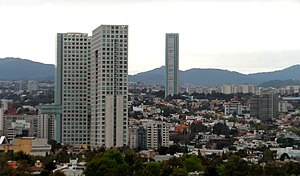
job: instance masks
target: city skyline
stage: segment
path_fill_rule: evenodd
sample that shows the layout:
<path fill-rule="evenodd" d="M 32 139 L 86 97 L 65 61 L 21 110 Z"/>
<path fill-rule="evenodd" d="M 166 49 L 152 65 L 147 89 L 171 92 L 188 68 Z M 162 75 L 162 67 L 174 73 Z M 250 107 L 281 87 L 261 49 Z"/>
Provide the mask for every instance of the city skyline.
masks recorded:
<path fill-rule="evenodd" d="M 91 36 L 91 30 L 101 24 L 125 24 L 130 26 L 130 50 L 129 75 L 149 70 L 164 65 L 164 33 L 178 32 L 181 36 L 180 51 L 180 70 L 186 70 L 192 68 L 215 68 L 226 69 L 243 73 L 248 73 L 272 71 L 284 68 L 299 63 L 300 51 L 299 45 L 300 37 L 299 31 L 300 25 L 295 22 L 300 14 L 300 1 L 292 1 L 271 0 L 262 2 L 246 0 L 240 1 L 229 0 L 223 1 L 216 0 L 210 1 L 204 0 L 196 1 L 192 0 L 186 1 L 173 0 L 163 1 L 148 0 L 143 2 L 132 0 L 120 1 L 116 0 L 112 1 L 101 0 L 103 1 L 88 0 L 83 2 L 75 0 L 69 0 L 62 2 L 45 0 L 39 1 L 33 0 L 25 1 L 14 0 L 10 1 L 0 1 L 0 14 L 2 18 L 2 27 L 0 31 L 3 35 L 0 44 L 1 49 L 0 57 L 17 57 L 50 64 L 55 64 L 55 49 L 52 45 L 55 41 L 56 32 L 87 31 Z M 105 15 L 110 13 L 111 9 L 115 9 L 117 13 L 113 15 Z M 59 18 L 65 14 L 70 14 L 65 18 Z M 79 10 L 82 14 L 72 13 Z M 150 49 L 155 52 L 146 52 Z"/>

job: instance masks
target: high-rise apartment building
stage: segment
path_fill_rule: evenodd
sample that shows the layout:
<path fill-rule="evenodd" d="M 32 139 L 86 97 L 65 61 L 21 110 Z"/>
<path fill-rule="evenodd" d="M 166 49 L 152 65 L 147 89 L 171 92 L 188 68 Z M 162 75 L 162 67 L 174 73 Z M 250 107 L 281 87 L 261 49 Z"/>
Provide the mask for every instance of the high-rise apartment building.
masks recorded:
<path fill-rule="evenodd" d="M 138 148 L 143 150 L 147 149 L 147 132 L 145 127 L 141 125 L 134 125 L 129 127 L 129 134 L 128 144 L 130 148 Z"/>
<path fill-rule="evenodd" d="M 157 121 L 153 120 L 143 119 L 139 125 L 134 125 L 130 126 L 129 131 L 129 144 L 130 148 L 149 149 L 157 149 L 161 147 L 161 146 L 168 147 L 169 147 L 170 143 L 170 137 L 169 133 L 171 125 L 169 123 L 161 121 Z"/>
<path fill-rule="evenodd" d="M 38 118 L 38 132 L 37 137 L 40 138 L 47 138 L 48 140 L 53 139 L 54 139 L 54 129 L 55 115 L 51 114 L 43 114 L 39 113 Z"/>
<path fill-rule="evenodd" d="M 179 34 L 177 33 L 167 33 L 166 36 L 166 45 L 165 58 L 166 72 L 165 91 L 165 96 L 171 95 L 178 94 L 179 90 Z"/>
<path fill-rule="evenodd" d="M 91 124 L 91 147 L 94 148 L 103 146 L 107 147 L 128 145 L 128 109 L 127 105 L 128 93 L 127 87 L 128 77 L 128 25 L 101 25 L 93 31 L 91 45 L 92 45 L 91 52 L 91 105 L 92 109 Z"/>
<path fill-rule="evenodd" d="M 90 128 L 90 55 L 90 37 L 85 33 L 58 33 L 57 36 L 56 54 L 55 87 L 55 105 L 60 108 L 60 113 L 56 113 L 55 126 L 55 139 L 59 142 L 65 143 L 73 145 L 89 144 Z"/>
<path fill-rule="evenodd" d="M 278 115 L 278 94 L 263 94 L 261 95 L 253 95 L 255 96 L 251 97 L 250 104 L 250 115 L 254 117 L 256 117 L 262 120 L 270 120 L 277 117 Z"/>

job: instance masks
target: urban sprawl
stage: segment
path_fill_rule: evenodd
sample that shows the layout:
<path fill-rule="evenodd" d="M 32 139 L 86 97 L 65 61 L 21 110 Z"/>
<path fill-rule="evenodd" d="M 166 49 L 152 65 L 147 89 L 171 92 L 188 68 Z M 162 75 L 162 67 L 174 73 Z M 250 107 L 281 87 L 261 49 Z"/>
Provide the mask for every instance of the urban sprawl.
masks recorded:
<path fill-rule="evenodd" d="M 92 37 L 85 33 L 58 33 L 56 43 L 56 56 L 55 81 L 36 81 L 32 80 L 0 81 L 0 97 L 1 101 L 0 116 L 0 175 L 60 175 L 204 175 L 300 175 L 300 110 L 299 85 L 264 88 L 249 84 L 235 85 L 229 84 L 212 87 L 201 85 L 179 85 L 179 33 L 167 33 L 165 37 L 165 64 L 166 68 L 165 85 L 152 85 L 141 82 L 128 82 L 128 51 L 128 25 L 102 25 L 92 31 Z"/>

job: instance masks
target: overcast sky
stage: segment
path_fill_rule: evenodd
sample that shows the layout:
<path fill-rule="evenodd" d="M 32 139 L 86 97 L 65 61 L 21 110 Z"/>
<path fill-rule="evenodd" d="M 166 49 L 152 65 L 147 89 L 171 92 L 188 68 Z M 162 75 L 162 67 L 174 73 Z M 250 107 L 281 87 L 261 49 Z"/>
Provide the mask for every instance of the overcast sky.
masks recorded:
<path fill-rule="evenodd" d="M 281 69 L 299 63 L 300 59 L 300 2 L 296 0 L 187 0 L 0 0 L 0 58 L 7 57 L 18 57 L 51 64 L 55 64 L 55 39 L 56 33 L 71 32 L 83 32 L 91 34 L 92 30 L 102 24 L 122 24 L 129 25 L 129 73 L 132 74 L 152 69 L 164 65 L 165 33 L 179 33 L 180 51 L 180 70 L 186 70 L 192 68 L 218 68 L 247 73 L 270 71 Z"/>

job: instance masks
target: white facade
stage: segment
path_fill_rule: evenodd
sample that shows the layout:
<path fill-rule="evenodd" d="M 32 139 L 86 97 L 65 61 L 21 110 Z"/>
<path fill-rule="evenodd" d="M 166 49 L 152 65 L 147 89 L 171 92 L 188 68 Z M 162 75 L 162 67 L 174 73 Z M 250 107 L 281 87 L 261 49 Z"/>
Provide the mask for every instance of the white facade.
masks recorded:
<path fill-rule="evenodd" d="M 92 37 L 91 62 L 91 142 L 91 147 L 95 148 L 103 146 L 109 147 L 118 146 L 123 146 L 128 144 L 128 86 L 127 84 L 128 80 L 128 25 L 101 25 L 93 31 Z"/>
<path fill-rule="evenodd" d="M 3 135 L 3 128 L 4 130 L 3 126 L 4 124 L 3 119 L 4 113 L 3 115 L 3 110 L 4 109 L 0 108 L 0 136 Z"/>
<path fill-rule="evenodd" d="M 169 139 L 170 124 L 162 121 L 146 120 L 141 122 L 143 123 L 142 124 L 146 130 L 146 145 L 148 149 L 157 149 L 161 146 L 164 146 L 169 147 L 170 140 Z"/>
<path fill-rule="evenodd" d="M 1 109 L 2 107 L 3 111 L 7 111 L 9 109 L 9 105 L 12 104 L 13 101 L 12 100 L 2 99 L 1 100 Z"/>
<path fill-rule="evenodd" d="M 61 108 L 61 114 L 56 115 L 56 122 L 55 139 L 59 142 L 77 146 L 84 144 L 89 144 L 89 137 L 90 133 L 89 129 L 90 117 L 89 108 L 90 104 L 90 92 L 89 94 L 90 86 L 90 38 L 87 33 L 57 33 L 57 43 L 56 48 L 57 54 L 56 63 L 55 86 L 55 104 Z"/>
<path fill-rule="evenodd" d="M 50 154 L 51 149 L 51 145 L 47 144 L 48 140 L 47 138 L 33 138 L 32 143 L 32 148 L 29 154 L 35 156 L 46 156 L 46 153 Z"/>
<path fill-rule="evenodd" d="M 166 52 L 165 60 L 166 68 L 166 79 L 165 92 L 165 96 L 177 94 L 179 93 L 179 34 L 177 33 L 167 33 L 166 36 Z"/>
<path fill-rule="evenodd" d="M 241 115 L 242 113 L 242 104 L 239 102 L 228 102 L 223 104 L 224 108 L 225 115 L 229 115 L 234 113 L 234 111 L 237 115 Z"/>
<path fill-rule="evenodd" d="M 291 104 L 286 101 L 279 101 L 278 104 L 278 112 L 284 112 L 284 113 L 288 112 L 288 110 L 292 108 L 292 104 Z"/>
<path fill-rule="evenodd" d="M 225 94 L 232 94 L 237 92 L 237 87 L 234 85 L 229 84 L 225 84 L 219 87 L 219 92 Z"/>
<path fill-rule="evenodd" d="M 138 146 L 138 132 L 139 126 L 132 126 L 134 127 L 130 127 L 129 130 L 129 140 L 128 144 L 129 142 L 129 147 L 132 148 L 137 148 Z"/>
<path fill-rule="evenodd" d="M 15 138 L 16 135 L 20 135 L 29 137 L 33 137 L 37 136 L 38 130 L 38 124 L 37 126 L 38 120 L 38 115 L 4 115 L 3 118 L 3 135 L 7 136 L 8 139 L 12 139 Z"/>
<path fill-rule="evenodd" d="M 279 158 L 280 158 L 281 155 L 285 153 L 288 154 L 289 157 L 298 157 L 296 158 L 300 157 L 300 150 L 294 150 L 293 147 L 287 147 L 285 148 L 270 148 L 271 151 L 276 151 L 276 157 Z"/>
<path fill-rule="evenodd" d="M 55 115 L 47 114 L 39 114 L 38 117 L 38 133 L 37 137 L 42 138 L 47 138 L 48 140 L 50 139 L 54 139 L 54 123 Z"/>
<path fill-rule="evenodd" d="M 255 93 L 255 86 L 250 84 L 241 84 L 243 85 L 239 85 L 238 88 L 238 92 L 241 93 L 247 94 L 248 93 Z"/>

